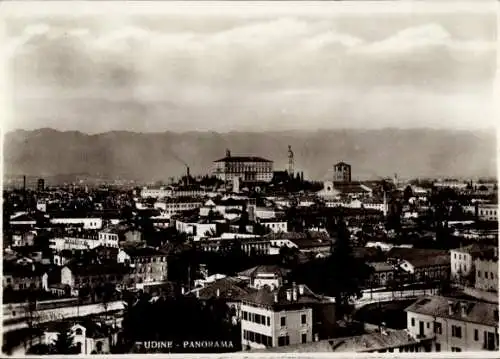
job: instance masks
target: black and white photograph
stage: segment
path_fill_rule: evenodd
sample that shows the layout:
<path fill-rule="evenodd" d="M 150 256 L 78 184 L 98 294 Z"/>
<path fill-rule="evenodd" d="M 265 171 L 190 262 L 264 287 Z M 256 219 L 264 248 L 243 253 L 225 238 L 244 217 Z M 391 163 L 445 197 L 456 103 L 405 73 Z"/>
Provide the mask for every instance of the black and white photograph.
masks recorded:
<path fill-rule="evenodd" d="M 2 175 L 2 353 L 8 356 L 135 354 L 257 355 L 323 353 L 348 355 L 372 353 L 398 354 L 475 352 L 481 359 L 499 355 L 497 126 L 498 122 L 496 83 L 498 14 L 496 2 L 410 1 L 257 2 L 235 1 L 138 2 L 20 1 L 0 4 Z"/>

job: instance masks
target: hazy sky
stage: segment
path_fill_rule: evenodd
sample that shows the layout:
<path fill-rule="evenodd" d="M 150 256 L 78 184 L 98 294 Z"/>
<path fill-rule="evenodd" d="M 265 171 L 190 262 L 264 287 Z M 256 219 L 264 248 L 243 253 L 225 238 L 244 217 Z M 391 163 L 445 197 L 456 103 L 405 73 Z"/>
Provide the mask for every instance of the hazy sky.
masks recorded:
<path fill-rule="evenodd" d="M 351 4 L 350 8 L 337 3 L 313 7 L 305 3 L 291 10 L 285 2 L 268 9 L 241 6 L 237 4 L 211 5 L 210 11 L 190 6 L 157 4 L 158 10 L 127 15 L 105 9 L 101 15 L 91 14 L 76 16 L 52 15 L 45 8 L 45 15 L 6 18 L 4 49 L 8 67 L 12 113 L 5 129 L 51 127 L 62 130 L 78 130 L 92 133 L 113 130 L 149 131 L 175 131 L 212 130 L 216 131 L 388 127 L 484 128 L 494 125 L 492 88 L 495 70 L 496 18 L 486 7 L 483 13 L 478 3 L 475 13 L 465 12 L 421 11 L 414 13 L 402 10 L 392 14 L 382 5 L 374 12 L 364 3 Z"/>

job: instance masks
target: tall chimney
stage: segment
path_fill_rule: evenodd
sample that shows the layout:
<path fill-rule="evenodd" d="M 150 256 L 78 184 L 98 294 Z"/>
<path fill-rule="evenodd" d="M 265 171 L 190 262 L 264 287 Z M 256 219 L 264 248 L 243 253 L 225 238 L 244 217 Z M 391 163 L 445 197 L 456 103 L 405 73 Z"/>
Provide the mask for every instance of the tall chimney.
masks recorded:
<path fill-rule="evenodd" d="M 453 315 L 454 313 L 453 307 L 453 303 L 452 301 L 448 301 L 448 309 L 449 315 Z"/>
<path fill-rule="evenodd" d="M 26 177 L 27 176 L 23 175 L 23 192 L 27 191 L 26 190 Z"/>
<path fill-rule="evenodd" d="M 231 153 L 229 149 L 226 149 L 226 157 L 229 157 L 227 158 L 231 157 Z"/>

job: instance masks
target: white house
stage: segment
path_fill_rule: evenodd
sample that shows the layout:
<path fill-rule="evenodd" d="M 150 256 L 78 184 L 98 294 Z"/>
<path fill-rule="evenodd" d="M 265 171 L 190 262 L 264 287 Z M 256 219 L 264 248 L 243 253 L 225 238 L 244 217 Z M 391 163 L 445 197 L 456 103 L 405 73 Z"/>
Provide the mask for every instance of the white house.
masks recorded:
<path fill-rule="evenodd" d="M 99 232 L 98 236 L 100 244 L 101 245 L 105 247 L 109 247 L 118 248 L 119 246 L 119 235 L 116 229 L 114 228 L 107 228 L 102 231 Z"/>
<path fill-rule="evenodd" d="M 83 225 L 83 229 L 101 229 L 103 225 L 103 222 L 102 218 L 88 218 L 84 217 L 80 218 L 64 217 L 55 217 L 50 220 L 52 224 L 75 225 Z"/>
<path fill-rule="evenodd" d="M 284 233 L 288 232 L 288 224 L 286 220 L 280 220 L 273 218 L 269 218 L 271 219 L 261 219 L 260 222 L 262 225 L 268 228 L 274 233 Z"/>
<path fill-rule="evenodd" d="M 89 250 L 99 246 L 101 243 L 98 239 L 88 238 L 60 237 L 50 239 L 49 247 L 55 251 L 70 250 Z"/>

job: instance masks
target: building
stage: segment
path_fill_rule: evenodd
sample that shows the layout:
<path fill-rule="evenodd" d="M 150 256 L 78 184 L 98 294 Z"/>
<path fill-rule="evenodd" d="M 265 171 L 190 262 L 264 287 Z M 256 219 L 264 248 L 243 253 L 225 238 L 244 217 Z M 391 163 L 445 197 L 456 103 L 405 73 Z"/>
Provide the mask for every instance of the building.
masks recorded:
<path fill-rule="evenodd" d="M 29 265 L 17 265 L 4 262 L 3 271 L 3 289 L 10 289 L 15 291 L 24 290 L 44 290 L 48 288 L 48 278 L 47 271 L 42 266 L 38 266 L 34 264 Z"/>
<path fill-rule="evenodd" d="M 334 175 L 333 176 L 333 181 L 336 182 L 347 182 L 345 183 L 351 182 L 351 165 L 348 164 L 344 162 L 339 162 L 333 166 Z"/>
<path fill-rule="evenodd" d="M 407 328 L 412 335 L 418 338 L 433 338 L 431 350 L 436 352 L 443 351 L 459 352 L 464 351 L 497 351 L 499 347 L 498 326 L 499 321 L 498 314 L 498 305 L 477 301 L 469 301 L 439 296 L 430 296 L 419 299 L 405 310 L 407 314 Z"/>
<path fill-rule="evenodd" d="M 143 187 L 140 193 L 140 197 L 143 198 L 158 198 L 171 197 L 173 192 L 172 188 L 167 188 L 163 187 L 157 188 L 153 188 Z"/>
<path fill-rule="evenodd" d="M 360 353 L 403 353 L 425 352 L 425 345 L 429 340 L 416 339 L 405 330 L 384 330 L 381 332 L 374 332 L 355 336 L 338 338 L 318 341 L 304 344 L 292 345 L 285 347 L 276 347 L 263 350 L 254 350 L 254 352 L 283 353 L 351 353 L 355 352 Z"/>
<path fill-rule="evenodd" d="M 232 181 L 236 176 L 243 182 L 271 182 L 273 175 L 273 161 L 268 160 L 260 157 L 236 156 L 232 156 L 228 149 L 224 158 L 214 161 L 214 175 L 219 179 L 223 181 Z"/>
<path fill-rule="evenodd" d="M 121 264 L 114 263 L 104 264 L 96 264 L 84 265 L 80 263 L 71 263 L 64 266 L 61 270 L 61 284 L 69 286 L 72 292 L 76 292 L 80 288 L 86 287 L 89 288 L 94 288 L 102 286 L 106 284 L 112 284 L 118 287 L 130 287 L 133 283 L 130 268 Z"/>
<path fill-rule="evenodd" d="M 80 323 L 68 323 L 67 325 L 73 339 L 73 344 L 76 349 L 76 353 L 85 355 L 96 354 L 109 354 L 111 346 L 116 339 L 116 335 L 113 334 L 113 330 L 104 323 L 93 323 L 89 321 L 87 321 Z M 54 322 L 45 325 L 43 331 L 42 344 L 50 346 L 56 342 L 62 328 L 66 327 L 61 326 L 62 322 Z"/>
<path fill-rule="evenodd" d="M 493 253 L 486 253 L 477 257 L 474 262 L 475 272 L 475 288 L 481 290 L 498 292 L 498 282 L 499 280 L 498 275 L 499 271 L 498 262 L 498 250 L 495 246 Z"/>
<path fill-rule="evenodd" d="M 479 204 L 478 207 L 477 211 L 478 217 L 480 220 L 487 221 L 498 221 L 498 204 Z"/>
<path fill-rule="evenodd" d="M 385 262 L 373 262 L 368 264 L 373 268 L 374 272 L 370 276 L 369 283 L 372 288 L 388 286 L 387 285 L 394 277 L 394 273 L 395 271 L 393 266 Z"/>
<path fill-rule="evenodd" d="M 179 197 L 177 198 L 170 198 L 159 201 L 154 204 L 154 208 L 162 210 L 166 216 L 171 216 L 178 213 L 195 209 L 199 208 L 203 206 L 203 201 L 201 200 L 190 197 Z"/>
<path fill-rule="evenodd" d="M 284 233 L 288 232 L 288 224 L 286 220 L 279 220 L 275 218 L 271 218 L 269 219 L 260 219 L 259 222 L 261 224 L 265 227 L 270 229 L 272 233 L 279 233 L 283 232 Z"/>
<path fill-rule="evenodd" d="M 332 303 L 315 294 L 304 285 L 294 285 L 283 286 L 273 291 L 263 289 L 242 298 L 241 309 L 242 348 L 247 349 L 262 349 L 270 347 L 285 346 L 311 342 L 318 339 L 323 326 L 334 323 L 335 317 Z"/>
<path fill-rule="evenodd" d="M 275 265 L 261 265 L 259 266 L 253 267 L 246 270 L 238 273 L 238 277 L 248 281 L 251 288 L 261 289 L 267 286 L 269 289 L 274 290 L 282 286 L 284 282 L 284 278 L 289 271 L 279 266 Z"/>
<path fill-rule="evenodd" d="M 436 256 L 425 258 L 421 258 L 405 259 L 401 261 L 399 265 L 401 269 L 408 273 L 411 279 L 418 282 L 430 280 L 431 281 L 435 281 L 448 280 L 450 276 L 450 260 L 449 256 L 442 255 L 444 256 Z"/>
<path fill-rule="evenodd" d="M 474 263 L 475 259 L 486 254 L 493 254 L 496 248 L 495 246 L 492 246 L 474 243 L 470 245 L 454 249 L 450 251 L 451 265 L 451 279 L 458 282 L 468 280 L 472 280 L 475 274 Z"/>
<path fill-rule="evenodd" d="M 61 212 L 53 215 L 50 221 L 53 224 L 59 224 L 71 226 L 71 225 L 76 226 L 83 226 L 83 229 L 89 229 L 87 230 L 95 229 L 99 230 L 103 227 L 103 222 L 102 218 L 96 217 L 77 217 L 67 216 Z"/>
<path fill-rule="evenodd" d="M 49 248 L 57 252 L 65 250 L 73 251 L 78 250 L 90 250 L 100 245 L 101 245 L 99 239 L 95 238 L 66 237 L 60 237 L 50 239 Z"/>
<path fill-rule="evenodd" d="M 45 180 L 43 178 L 39 178 L 41 179 L 38 179 L 37 184 L 37 191 L 40 192 L 44 191 L 45 189 Z"/>
<path fill-rule="evenodd" d="M 137 285 L 161 283 L 167 281 L 167 271 L 168 267 L 167 262 L 167 254 L 166 252 L 149 247 L 145 247 L 137 248 L 132 247 L 125 249 L 121 249 L 118 254 L 117 262 L 127 264 L 131 267 L 131 279 L 132 277 Z"/>
<path fill-rule="evenodd" d="M 99 232 L 98 236 L 99 240 L 99 245 L 105 247 L 109 247 L 118 248 L 119 246 L 119 234 L 118 230 L 114 227 L 109 227 Z"/>

